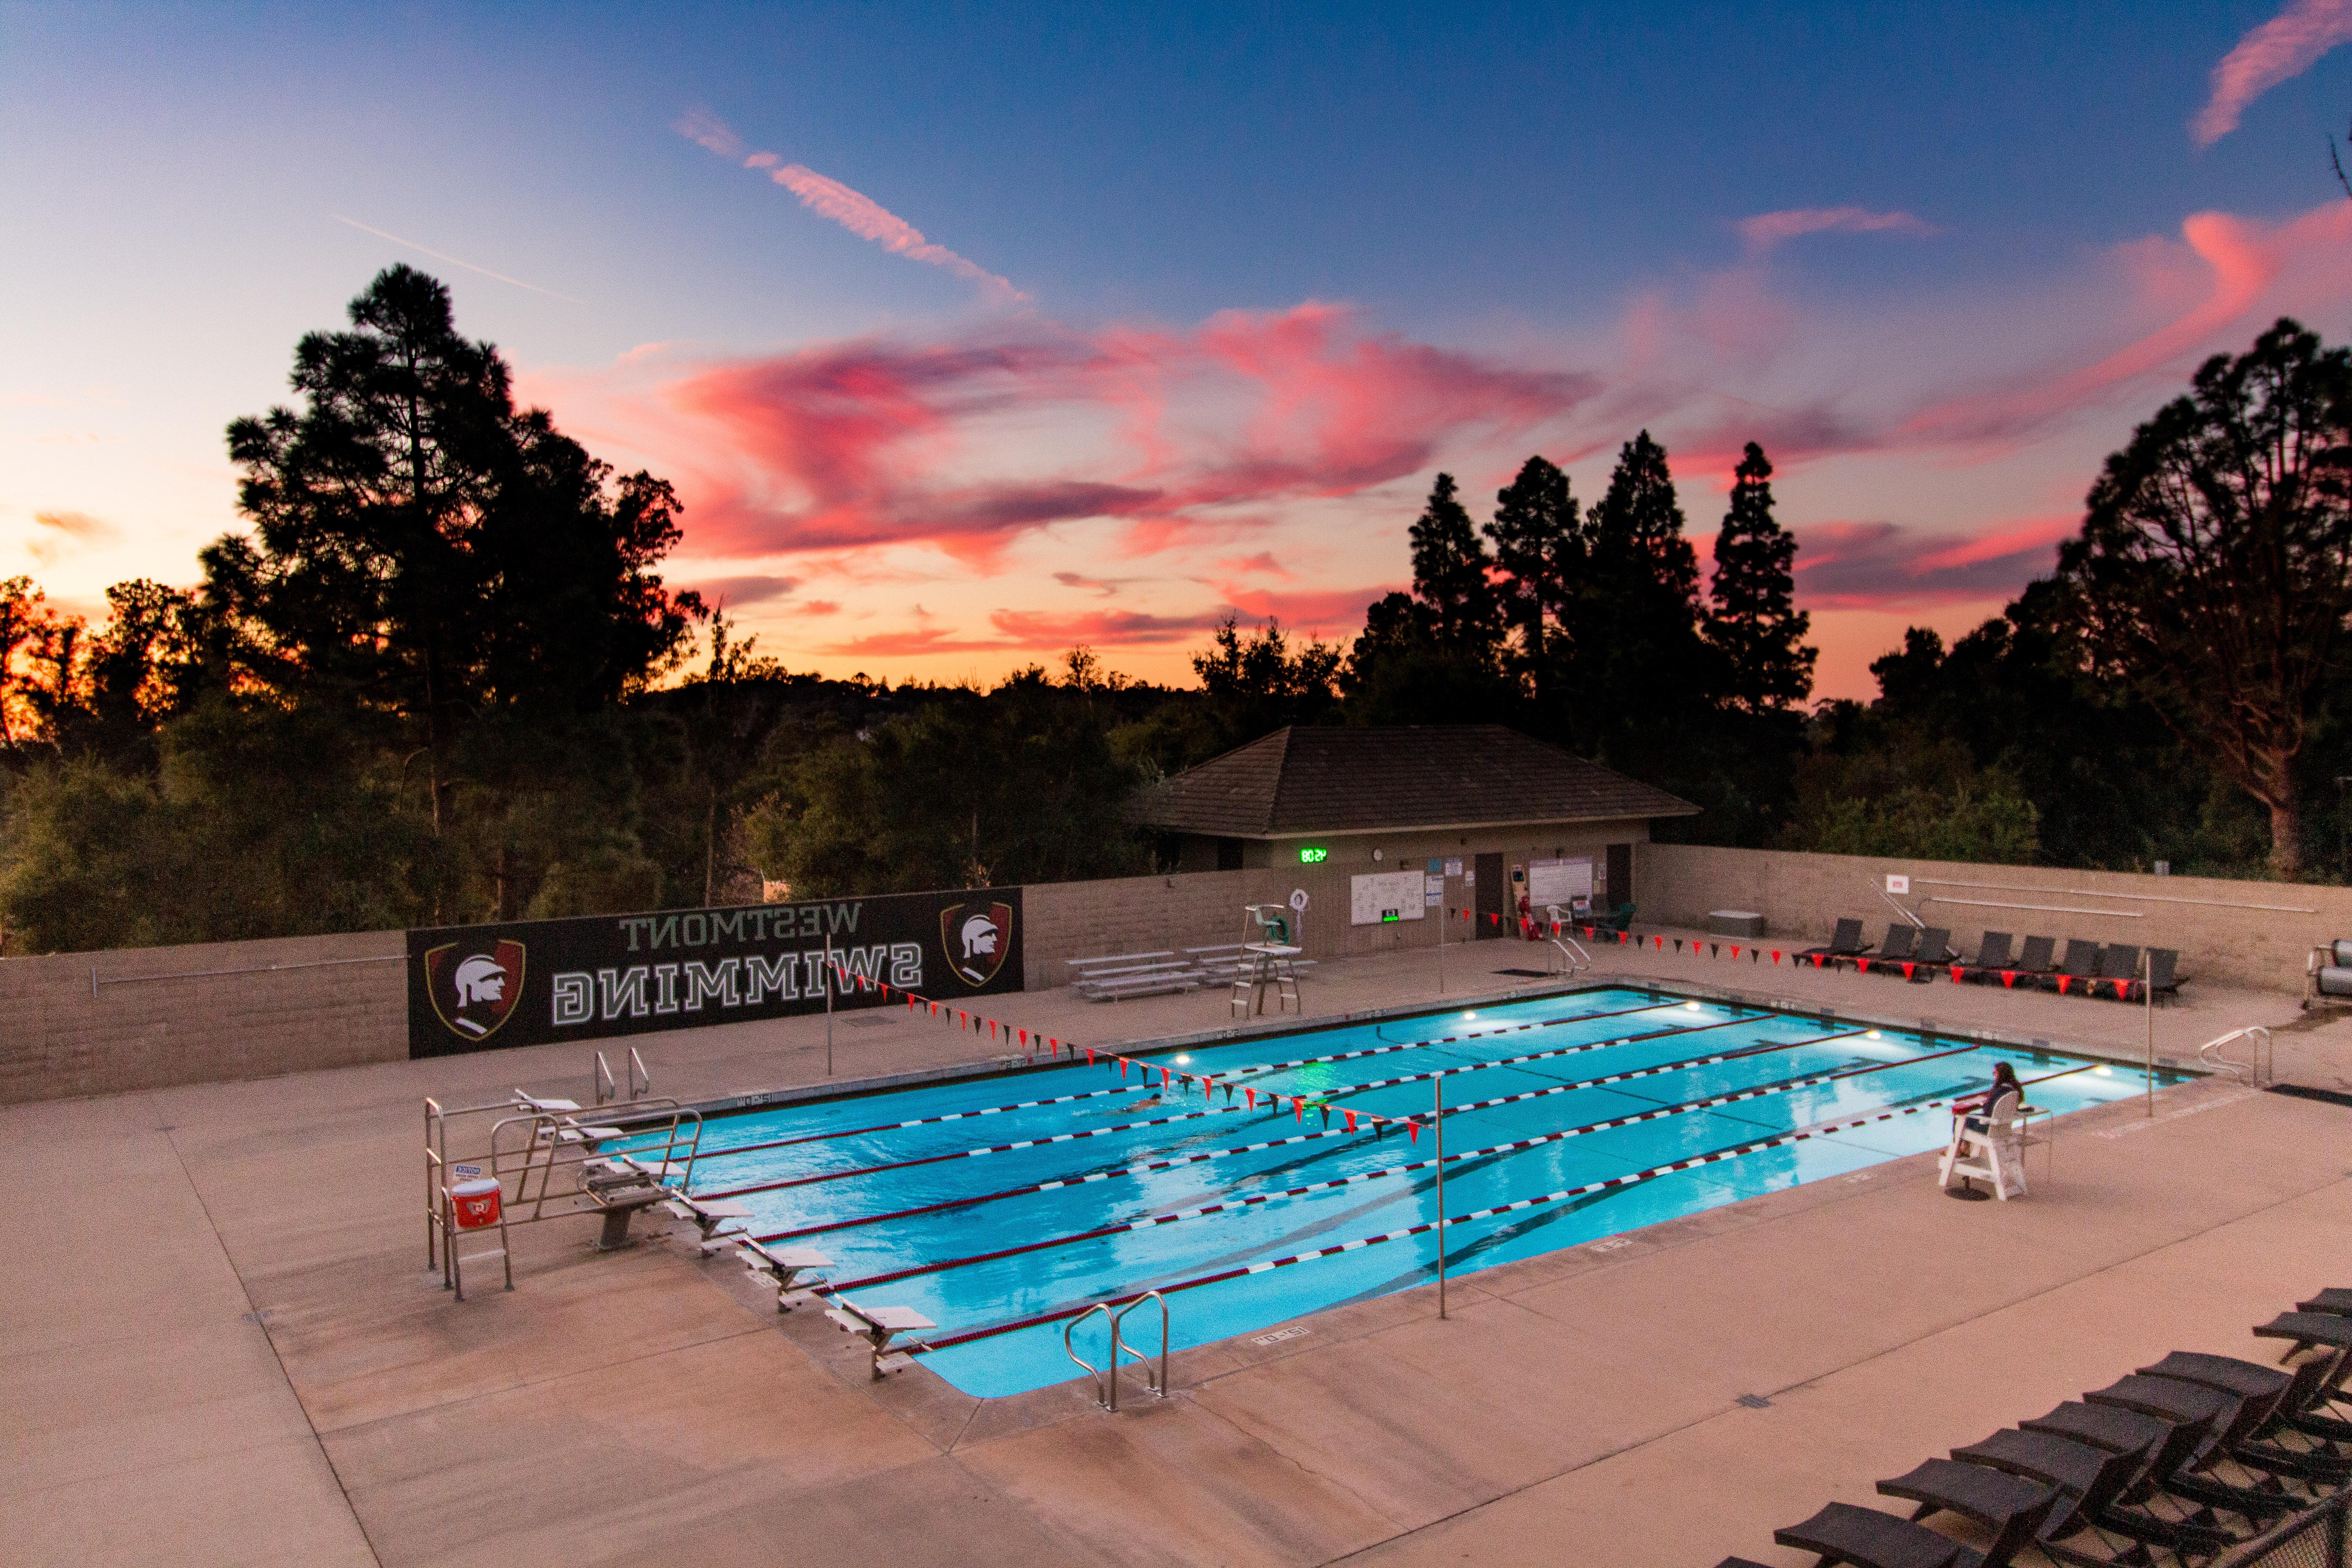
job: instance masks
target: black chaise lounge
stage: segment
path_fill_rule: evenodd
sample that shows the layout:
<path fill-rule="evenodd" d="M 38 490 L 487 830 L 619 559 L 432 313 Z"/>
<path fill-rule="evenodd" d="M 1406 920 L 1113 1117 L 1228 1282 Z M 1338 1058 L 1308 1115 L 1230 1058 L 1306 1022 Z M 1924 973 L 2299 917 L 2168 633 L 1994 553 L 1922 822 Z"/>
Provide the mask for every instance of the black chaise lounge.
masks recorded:
<path fill-rule="evenodd" d="M 2012 938 L 2011 933 L 1988 931 L 1981 935 L 1976 959 L 1963 967 L 1963 978 L 1979 984 L 1998 977 L 2002 970 L 2014 971 L 2011 952 Z"/>
<path fill-rule="evenodd" d="M 1947 966 L 1958 961 L 1960 954 L 1951 946 L 1950 932 L 1948 929 L 1928 927 L 1920 931 L 1915 956 L 1921 963 L 1931 965 Z"/>
<path fill-rule="evenodd" d="M 1794 957 L 1814 959 L 1817 969 L 1825 962 L 1859 956 L 1870 951 L 1864 938 L 1861 920 L 1842 918 L 1836 921 L 1831 942 L 1827 944 L 1801 951 Z"/>
<path fill-rule="evenodd" d="M 1988 1568 L 2008 1560 L 1993 1560 L 1966 1545 L 1914 1522 L 1880 1510 L 1832 1501 L 1808 1520 L 1773 1532 L 1776 1543 L 1818 1553 L 1821 1564 L 1849 1563 L 1860 1568 Z M 2045 1510 L 2055 1495 L 2045 1489 Z"/>
<path fill-rule="evenodd" d="M 1977 1463 L 1930 1458 L 1903 1477 L 1878 1482 L 1878 1492 L 1917 1503 L 1912 1518 L 1916 1522 L 1938 1510 L 1949 1510 L 1983 1524 L 1992 1537 L 1982 1556 L 1987 1568 L 2006 1563 L 2025 1544 L 2079 1529 L 2069 1521 L 2062 1531 L 2057 1528 L 2060 1519 L 2071 1521 L 2076 1507 L 2050 1483 Z"/>
<path fill-rule="evenodd" d="M 1890 924 L 1885 937 L 1875 953 L 1857 960 L 1857 966 L 1865 969 L 1874 964 L 1897 964 L 1910 961 L 1915 957 L 1915 945 L 1917 930 L 1907 924 Z"/>
<path fill-rule="evenodd" d="M 2112 995 L 2118 999 L 2129 999 L 2140 984 L 2141 951 L 2136 944 L 2113 943 L 2101 950 L 2095 983 L 2090 987 L 2094 995 Z"/>
<path fill-rule="evenodd" d="M 2029 935 L 2024 939 L 2020 954 L 2014 967 L 2022 974 L 2037 977 L 2045 975 L 2054 968 L 2053 953 L 2054 938 Z"/>
<path fill-rule="evenodd" d="M 2151 947 L 2147 951 L 2149 964 L 2149 985 L 2158 998 L 2177 996 L 2182 978 L 2176 973 L 2179 955 L 2176 950 Z"/>
<path fill-rule="evenodd" d="M 2055 986 L 2062 991 L 2070 991 L 2075 986 L 2097 974 L 2099 943 L 2077 939 L 2067 939 L 2064 949 L 2055 966 Z"/>
<path fill-rule="evenodd" d="M 2140 1544 L 2163 1546 L 2178 1553 L 2210 1554 L 2230 1546 L 2236 1538 L 2215 1524 L 2161 1517 L 2131 1504 L 2153 1491 L 2158 1480 L 2149 1463 L 2165 1430 L 2160 1423 L 2147 1423 L 2154 1428 L 2137 1447 L 2107 1448 L 2061 1434 L 2027 1428 L 2005 1429 L 1979 1443 L 1953 1450 L 1954 1459 L 1994 1468 L 2014 1477 L 2052 1486 L 2068 1500 L 2042 1525 L 2036 1543 L 2053 1559 L 2095 1567 L 2117 1562 L 2116 1551 L 2088 1552 L 2093 1543 L 2106 1547 L 2105 1535 L 2115 1535 Z"/>

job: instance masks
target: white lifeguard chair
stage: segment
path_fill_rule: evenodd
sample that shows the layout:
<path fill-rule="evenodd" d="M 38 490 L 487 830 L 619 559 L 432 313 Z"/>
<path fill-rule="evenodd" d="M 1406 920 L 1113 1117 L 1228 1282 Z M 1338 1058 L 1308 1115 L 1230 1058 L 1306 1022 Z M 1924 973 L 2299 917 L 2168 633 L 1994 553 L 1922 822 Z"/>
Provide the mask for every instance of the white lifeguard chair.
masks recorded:
<path fill-rule="evenodd" d="M 1296 923 L 1304 909 L 1276 902 L 1246 905 L 1245 936 L 1257 939 L 1244 942 L 1237 964 L 1231 1009 L 1237 1016 L 1262 1012 L 1265 988 L 1273 985 L 1277 998 L 1277 1013 L 1288 1009 L 1303 1010 L 1297 989 L 1296 961 L 1305 949 L 1296 940 Z"/>
<path fill-rule="evenodd" d="M 1974 1191 L 1969 1184 L 1971 1178 L 1982 1178 L 1991 1184 L 1990 1195 L 2002 1201 L 2027 1194 L 2023 1157 L 2023 1120 L 2021 1114 L 2021 1094 L 2013 1089 L 2000 1095 L 1985 1112 L 1954 1118 L 1952 1137 L 1941 1163 L 1941 1184 L 1948 1191 L 1956 1176 L 1961 1181 L 1963 1192 Z M 1970 1121 L 1981 1119 L 1985 1124 L 1982 1128 L 1970 1127 Z"/>

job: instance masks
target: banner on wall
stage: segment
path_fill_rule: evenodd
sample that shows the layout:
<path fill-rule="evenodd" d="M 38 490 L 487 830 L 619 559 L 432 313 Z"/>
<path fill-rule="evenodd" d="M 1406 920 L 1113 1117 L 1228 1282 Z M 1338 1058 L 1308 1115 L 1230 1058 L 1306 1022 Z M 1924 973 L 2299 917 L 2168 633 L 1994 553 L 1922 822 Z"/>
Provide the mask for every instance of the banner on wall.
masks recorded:
<path fill-rule="evenodd" d="M 419 930 L 407 932 L 409 1052 L 413 1058 L 577 1039 L 583 1040 L 824 1012 L 829 989 L 836 1010 L 884 1005 L 882 986 L 938 1001 L 1023 989 L 1021 889 L 1014 887 Z"/>

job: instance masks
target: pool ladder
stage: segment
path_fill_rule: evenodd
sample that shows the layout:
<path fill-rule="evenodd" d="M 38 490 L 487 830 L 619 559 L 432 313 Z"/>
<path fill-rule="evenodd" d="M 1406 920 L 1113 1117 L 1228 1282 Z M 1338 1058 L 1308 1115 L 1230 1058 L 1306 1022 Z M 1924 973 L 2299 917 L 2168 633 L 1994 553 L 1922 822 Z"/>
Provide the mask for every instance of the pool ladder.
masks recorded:
<path fill-rule="evenodd" d="M 1066 1355 L 1094 1377 L 1097 1404 L 1114 1413 L 1118 1410 L 1118 1381 L 1122 1352 L 1143 1363 L 1147 1388 L 1155 1398 L 1167 1398 L 1170 1316 L 1166 1300 L 1160 1291 L 1153 1289 L 1114 1310 L 1108 1302 L 1097 1302 L 1070 1321 L 1065 1331 Z M 1122 1338 L 1123 1317 L 1148 1301 L 1156 1302 L 1160 1310 L 1162 1338 L 1157 1359 L 1156 1377 L 1152 1358 L 1138 1351 Z M 1076 1330 L 1097 1312 L 1105 1316 L 1110 1330 L 1110 1361 L 1108 1368 L 1098 1368 L 1077 1354 L 1072 1343 Z"/>

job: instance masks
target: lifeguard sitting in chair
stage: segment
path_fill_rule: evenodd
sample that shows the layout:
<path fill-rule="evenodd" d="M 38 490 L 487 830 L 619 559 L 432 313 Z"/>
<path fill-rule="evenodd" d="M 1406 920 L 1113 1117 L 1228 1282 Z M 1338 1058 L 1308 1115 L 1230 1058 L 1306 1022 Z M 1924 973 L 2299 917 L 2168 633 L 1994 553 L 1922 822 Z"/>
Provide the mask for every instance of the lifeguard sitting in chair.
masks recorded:
<path fill-rule="evenodd" d="M 2022 1088 L 2011 1063 L 2002 1060 L 1996 1065 L 1994 1082 L 1979 1102 L 1955 1107 L 1952 1135 L 1941 1163 L 1941 1185 L 1949 1190 L 1956 1175 L 1962 1181 L 1961 1192 L 2006 1200 L 2027 1193 L 2022 1157 Z M 1991 1194 L 1975 1193 L 1969 1180 L 1981 1176 L 1992 1184 Z"/>

